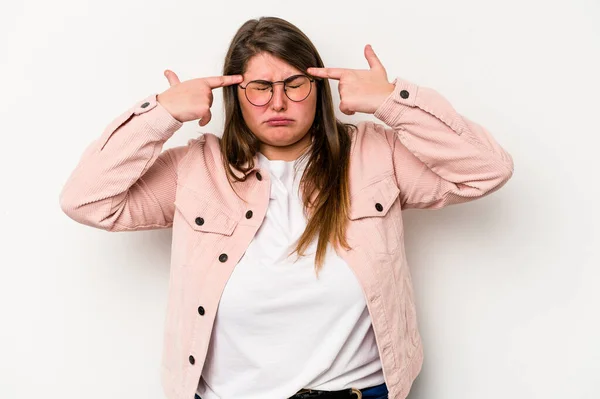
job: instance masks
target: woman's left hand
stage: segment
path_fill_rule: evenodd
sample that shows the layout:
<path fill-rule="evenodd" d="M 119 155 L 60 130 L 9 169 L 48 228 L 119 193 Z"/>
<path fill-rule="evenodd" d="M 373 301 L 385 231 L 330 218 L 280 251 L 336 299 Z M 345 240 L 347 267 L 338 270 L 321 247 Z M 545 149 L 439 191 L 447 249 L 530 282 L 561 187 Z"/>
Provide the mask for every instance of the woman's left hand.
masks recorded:
<path fill-rule="evenodd" d="M 362 70 L 338 68 L 318 68 L 312 67 L 307 69 L 308 74 L 318 77 L 334 79 L 339 80 L 338 89 L 340 96 L 340 109 L 344 114 L 351 115 L 358 112 L 373 114 L 394 89 L 394 85 L 388 81 L 386 70 L 370 45 L 366 45 L 364 51 L 365 58 L 367 59 L 370 69 L 366 70 Z"/>

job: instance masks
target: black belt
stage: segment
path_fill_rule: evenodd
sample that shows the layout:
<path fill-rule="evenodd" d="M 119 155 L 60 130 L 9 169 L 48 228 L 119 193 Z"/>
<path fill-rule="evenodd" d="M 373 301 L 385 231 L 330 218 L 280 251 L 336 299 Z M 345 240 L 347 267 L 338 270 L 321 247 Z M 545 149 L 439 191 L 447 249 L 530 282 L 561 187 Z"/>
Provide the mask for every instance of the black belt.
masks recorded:
<path fill-rule="evenodd" d="M 294 395 L 287 399 L 311 399 L 315 398 L 322 399 L 362 399 L 362 394 L 360 390 L 356 388 L 350 388 L 336 391 L 328 391 L 309 389 L 302 389 Z"/>

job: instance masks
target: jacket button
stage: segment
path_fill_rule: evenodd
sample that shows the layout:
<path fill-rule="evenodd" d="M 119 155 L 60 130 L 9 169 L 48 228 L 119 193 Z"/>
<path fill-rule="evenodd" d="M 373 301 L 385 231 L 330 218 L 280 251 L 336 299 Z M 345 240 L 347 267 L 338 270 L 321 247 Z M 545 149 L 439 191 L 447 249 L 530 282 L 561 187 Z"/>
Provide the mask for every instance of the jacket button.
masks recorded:
<path fill-rule="evenodd" d="M 400 96 L 404 99 L 407 99 L 409 96 L 409 92 L 407 90 L 403 90 L 400 92 Z"/>
<path fill-rule="evenodd" d="M 246 218 L 249 219 L 253 216 L 253 212 L 250 210 L 248 210 L 245 215 Z"/>
<path fill-rule="evenodd" d="M 145 108 L 149 106 L 151 104 L 148 102 L 146 102 L 142 104 L 141 107 L 141 108 Z"/>
<path fill-rule="evenodd" d="M 204 315 L 205 313 L 205 309 L 201 306 L 199 307 L 198 308 L 198 312 L 200 315 Z"/>
<path fill-rule="evenodd" d="M 223 263 L 227 261 L 228 257 L 227 254 L 224 253 L 219 256 L 219 261 Z"/>
<path fill-rule="evenodd" d="M 381 212 L 383 211 L 383 207 L 380 203 L 376 203 L 375 207 L 377 211 Z"/>
<path fill-rule="evenodd" d="M 204 223 L 204 219 L 202 217 L 198 217 L 195 219 L 195 223 L 200 226 L 202 226 Z"/>
<path fill-rule="evenodd" d="M 195 362 L 195 360 L 193 356 L 191 355 L 190 354 L 189 359 L 190 364 L 192 364 L 192 366 Z"/>
<path fill-rule="evenodd" d="M 262 176 L 259 171 L 258 173 L 257 171 L 256 176 L 259 181 L 262 181 Z"/>

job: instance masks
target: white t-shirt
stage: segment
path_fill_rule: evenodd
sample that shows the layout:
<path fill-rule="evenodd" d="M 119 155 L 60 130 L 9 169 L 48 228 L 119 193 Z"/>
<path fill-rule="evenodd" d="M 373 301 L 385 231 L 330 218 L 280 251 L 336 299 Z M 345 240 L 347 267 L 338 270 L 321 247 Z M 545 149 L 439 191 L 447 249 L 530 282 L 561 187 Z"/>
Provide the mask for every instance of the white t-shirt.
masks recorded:
<path fill-rule="evenodd" d="M 217 312 L 207 356 L 197 392 L 204 399 L 282 399 L 293 395 L 301 388 L 328 390 L 338 390 L 352 387 L 361 388 L 382 384 L 384 379 L 371 321 L 360 285 L 354 274 L 345 261 L 329 245 L 325 261 L 317 279 L 314 268 L 317 239 L 315 239 L 304 257 L 297 259 L 297 253 L 287 256 L 306 227 L 306 221 L 299 192 L 299 182 L 306 163 L 304 159 L 294 177 L 294 161 L 269 160 L 259 152 L 260 167 L 271 172 L 271 192 L 269 205 L 263 223 L 227 282 Z"/>

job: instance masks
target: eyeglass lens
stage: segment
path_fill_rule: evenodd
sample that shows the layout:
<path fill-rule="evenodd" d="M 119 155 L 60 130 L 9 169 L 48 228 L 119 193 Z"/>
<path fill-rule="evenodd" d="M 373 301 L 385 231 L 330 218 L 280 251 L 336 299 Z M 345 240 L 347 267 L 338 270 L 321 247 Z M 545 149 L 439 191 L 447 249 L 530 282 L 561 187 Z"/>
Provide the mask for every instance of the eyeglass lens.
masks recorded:
<path fill-rule="evenodd" d="M 267 104 L 271 99 L 273 92 L 273 88 L 271 82 L 263 81 L 252 81 L 246 87 L 246 95 L 248 100 L 253 104 L 259 106 Z M 310 93 L 311 88 L 310 79 L 305 76 L 297 76 L 290 80 L 286 80 L 284 84 L 284 92 L 290 100 L 298 102 L 307 98 Z"/>

